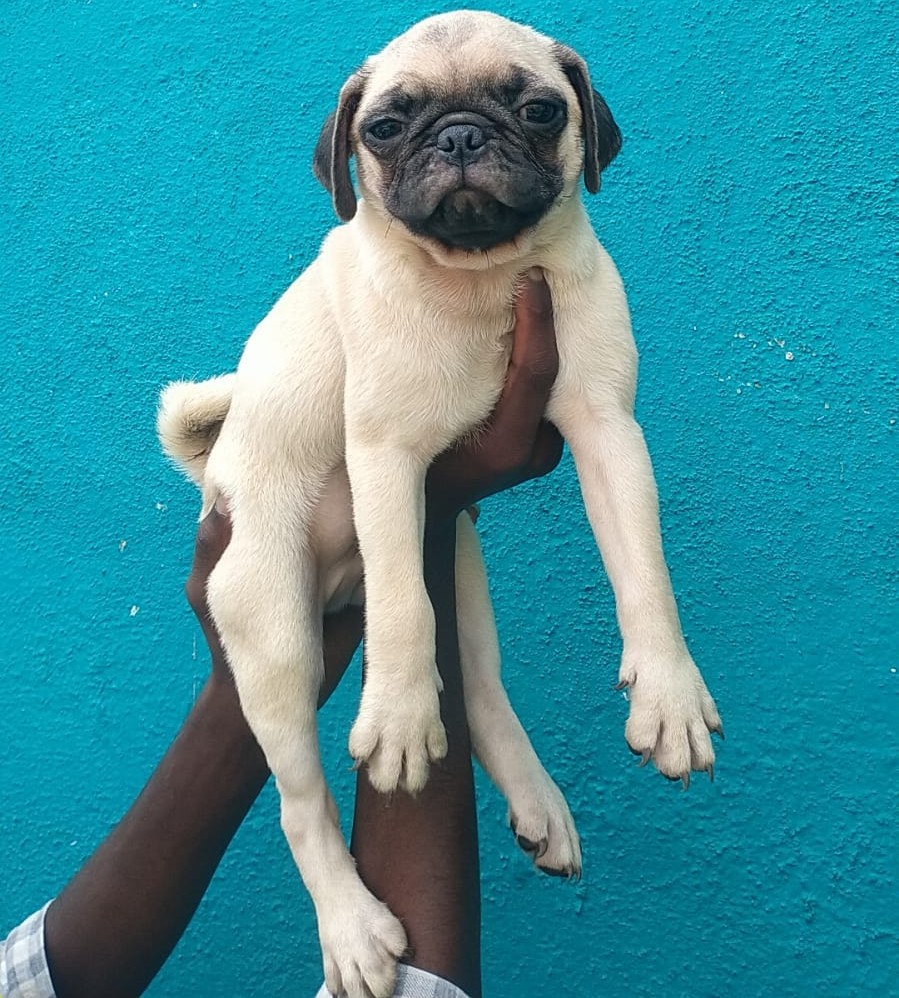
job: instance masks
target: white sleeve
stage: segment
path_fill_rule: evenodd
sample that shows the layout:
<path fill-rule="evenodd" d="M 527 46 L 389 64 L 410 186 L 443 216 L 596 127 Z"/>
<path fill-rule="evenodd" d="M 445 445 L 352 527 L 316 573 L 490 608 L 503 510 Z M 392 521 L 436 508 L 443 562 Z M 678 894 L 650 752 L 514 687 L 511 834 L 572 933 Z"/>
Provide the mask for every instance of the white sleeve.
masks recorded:
<path fill-rule="evenodd" d="M 400 964 L 397 969 L 397 982 L 393 998 L 467 998 L 464 992 L 455 985 L 430 973 L 411 966 Z M 331 998 L 330 991 L 323 985 L 315 998 Z"/>
<path fill-rule="evenodd" d="M 47 963 L 44 942 L 44 919 L 49 903 L 10 933 L 6 940 L 0 943 L 0 998 L 56 998 Z"/>

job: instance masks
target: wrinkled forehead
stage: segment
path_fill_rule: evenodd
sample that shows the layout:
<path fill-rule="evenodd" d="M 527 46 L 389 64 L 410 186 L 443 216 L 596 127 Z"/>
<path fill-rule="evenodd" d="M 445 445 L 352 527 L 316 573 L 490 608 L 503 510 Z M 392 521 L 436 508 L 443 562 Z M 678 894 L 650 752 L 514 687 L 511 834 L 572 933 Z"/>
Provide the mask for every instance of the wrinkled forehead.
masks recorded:
<path fill-rule="evenodd" d="M 434 17 L 421 22 L 392 42 L 380 53 L 368 60 L 365 67 L 368 79 L 361 107 L 363 112 L 388 98 L 401 99 L 404 94 L 411 100 L 436 95 L 468 101 L 484 98 L 510 103 L 527 90 L 542 86 L 552 86 L 567 94 L 567 80 L 555 55 L 552 40 L 530 29 L 494 15 L 477 12 L 465 12 Z"/>

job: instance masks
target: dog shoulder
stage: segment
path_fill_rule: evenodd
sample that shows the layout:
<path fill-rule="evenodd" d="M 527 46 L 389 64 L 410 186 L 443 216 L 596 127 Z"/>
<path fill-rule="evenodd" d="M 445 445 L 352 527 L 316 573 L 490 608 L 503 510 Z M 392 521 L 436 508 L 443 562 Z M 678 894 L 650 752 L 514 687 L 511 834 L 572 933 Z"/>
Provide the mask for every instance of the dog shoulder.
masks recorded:
<path fill-rule="evenodd" d="M 246 343 L 239 363 L 237 393 L 242 394 L 256 384 L 268 394 L 276 383 L 291 384 L 297 377 L 304 381 L 322 375 L 322 367 L 331 368 L 339 365 L 340 347 L 336 306 L 341 290 L 332 286 L 334 274 L 339 268 L 340 253 L 330 253 L 326 256 L 323 251 L 291 284 L 255 328 Z"/>
<path fill-rule="evenodd" d="M 575 246 L 569 246 L 568 267 L 556 273 L 549 271 L 560 360 L 560 369 L 551 410 L 557 411 L 560 405 L 590 400 L 592 404 L 628 410 L 633 407 L 638 367 L 638 355 L 632 332 L 630 313 L 624 285 L 615 263 L 591 230 L 591 239 L 580 239 Z"/>

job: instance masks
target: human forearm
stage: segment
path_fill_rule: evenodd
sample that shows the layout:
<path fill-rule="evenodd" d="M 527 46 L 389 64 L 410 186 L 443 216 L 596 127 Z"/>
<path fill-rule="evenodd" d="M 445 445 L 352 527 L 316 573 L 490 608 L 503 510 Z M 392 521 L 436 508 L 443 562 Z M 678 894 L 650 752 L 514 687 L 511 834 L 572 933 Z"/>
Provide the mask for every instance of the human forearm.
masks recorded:
<path fill-rule="evenodd" d="M 185 930 L 230 840 L 269 776 L 264 758 L 242 718 L 234 686 L 215 677 L 210 679 L 172 745 L 133 807 L 49 908 L 45 928 L 48 960 L 58 998 L 139 995 L 150 982 Z"/>
<path fill-rule="evenodd" d="M 428 476 L 429 516 L 425 556 L 426 579 L 437 622 L 438 663 L 446 688 L 441 701 L 450 750 L 419 797 L 378 798 L 361 775 L 354 844 L 363 876 L 405 921 L 415 953 L 412 962 L 457 981 L 475 998 L 479 995 L 479 909 L 476 825 L 468 733 L 465 718 L 455 612 L 453 512 L 501 488 L 551 470 L 561 454 L 561 437 L 541 419 L 557 365 L 548 288 L 542 281 L 526 281 L 516 311 L 516 327 L 507 383 L 486 432 L 441 456 Z M 157 971 L 192 915 L 227 844 L 267 778 L 264 763 L 240 711 L 205 599 L 208 576 L 231 537 L 226 510 L 213 509 L 200 525 L 187 593 L 213 652 L 213 677 L 168 755 L 131 811 L 51 907 L 46 922 L 46 940 L 59 998 L 138 994 Z M 325 622 L 326 676 L 322 699 L 333 689 L 360 637 L 359 611 L 349 611 Z"/>
<path fill-rule="evenodd" d="M 517 304 L 512 356 L 503 393 L 484 432 L 438 457 L 427 479 L 427 519 L 425 535 L 425 580 L 437 624 L 437 663 L 444 685 L 440 709 L 448 740 L 448 754 L 440 764 L 432 766 L 428 783 L 416 798 L 401 793 L 387 799 L 375 793 L 364 773 L 359 775 L 352 847 L 364 882 L 403 920 L 412 951 L 409 962 L 453 981 L 475 998 L 480 997 L 480 904 L 476 815 L 468 729 L 465 714 L 455 601 L 455 516 L 458 511 L 503 488 L 548 472 L 561 458 L 562 438 L 542 418 L 558 366 L 548 286 L 532 274 Z"/>
<path fill-rule="evenodd" d="M 269 776 L 265 760 L 241 712 L 235 687 L 222 663 L 218 663 L 173 743 L 132 808 L 48 909 L 45 926 L 46 953 L 58 998 L 72 998 L 138 995 L 144 990 L 170 954 L 193 915 L 231 839 Z M 334 690 L 360 640 L 361 616 L 357 609 L 326 620 L 324 633 L 326 672 L 321 702 Z"/>
<path fill-rule="evenodd" d="M 437 661 L 444 683 L 440 712 L 449 738 L 446 758 L 432 769 L 426 788 L 415 797 L 400 793 L 388 798 L 376 793 L 362 770 L 358 777 L 352 848 L 360 873 L 369 888 L 405 923 L 411 951 L 408 962 L 455 982 L 473 998 L 480 996 L 480 904 L 476 814 L 469 740 L 465 714 L 455 612 L 455 531 L 451 528 L 427 531 L 425 546 L 425 577 L 437 624 Z"/>

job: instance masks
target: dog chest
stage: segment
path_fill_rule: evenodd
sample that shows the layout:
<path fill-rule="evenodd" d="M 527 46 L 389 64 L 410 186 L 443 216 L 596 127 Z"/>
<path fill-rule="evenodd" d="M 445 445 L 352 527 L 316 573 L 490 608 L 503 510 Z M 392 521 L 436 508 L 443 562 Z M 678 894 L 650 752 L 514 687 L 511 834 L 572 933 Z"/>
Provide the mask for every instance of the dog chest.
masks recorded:
<path fill-rule="evenodd" d="M 359 439 L 390 439 L 430 458 L 487 417 L 500 393 L 511 344 L 508 335 L 483 336 L 483 329 L 473 330 L 448 315 L 430 318 L 430 328 L 424 336 L 414 336 L 413 318 L 404 334 L 396 335 L 396 325 L 382 337 L 374 337 L 367 351 L 348 354 L 345 405 L 347 429 Z"/>

